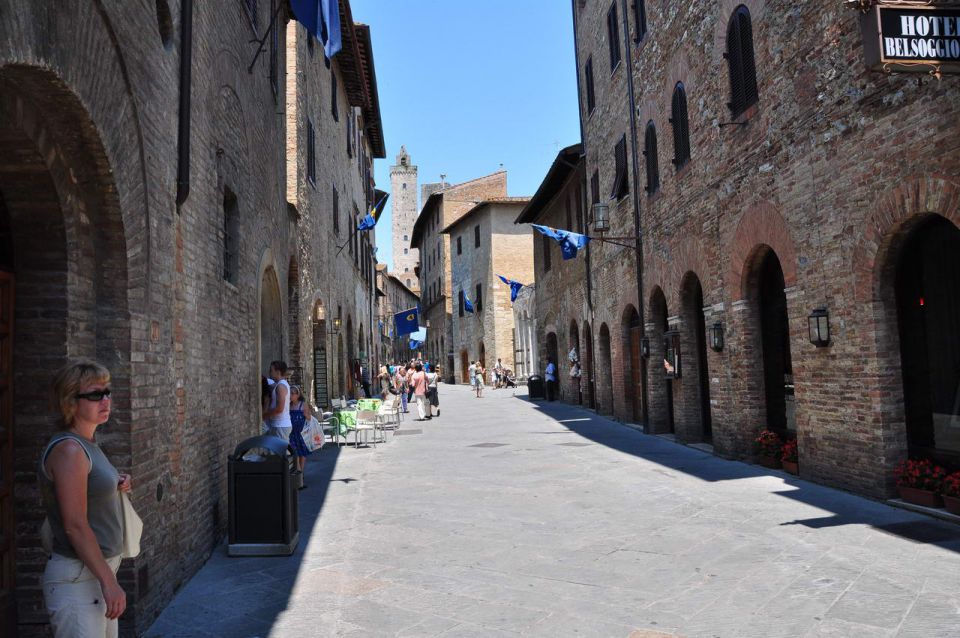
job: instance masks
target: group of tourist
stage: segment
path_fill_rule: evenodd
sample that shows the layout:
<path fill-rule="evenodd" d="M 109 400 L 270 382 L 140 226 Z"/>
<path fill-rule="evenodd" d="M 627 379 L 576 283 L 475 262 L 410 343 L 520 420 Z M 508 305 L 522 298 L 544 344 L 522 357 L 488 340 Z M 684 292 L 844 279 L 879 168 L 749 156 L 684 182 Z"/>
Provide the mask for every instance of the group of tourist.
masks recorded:
<path fill-rule="evenodd" d="M 494 367 L 490 372 L 490 382 L 496 390 L 507 387 L 516 387 L 516 380 L 511 370 L 502 364 L 502 360 L 498 358 Z M 487 371 L 480 359 L 470 363 L 467 372 L 468 380 L 475 392 L 477 398 L 481 398 L 485 385 L 485 379 Z"/>
<path fill-rule="evenodd" d="M 279 360 L 271 362 L 268 374 L 262 381 L 262 402 L 263 430 L 265 434 L 276 436 L 288 443 L 296 458 L 297 471 L 303 473 L 307 458 L 311 453 L 303 438 L 303 430 L 313 415 L 312 408 L 299 386 L 290 384 L 286 377 L 288 367 L 285 362 Z M 302 490 L 307 485 L 301 485 Z"/>
<path fill-rule="evenodd" d="M 409 404 L 414 401 L 417 411 L 417 421 L 429 420 L 440 415 L 438 392 L 438 385 L 440 378 L 440 368 L 434 366 L 428 361 L 417 359 L 406 363 L 381 367 L 377 380 L 381 399 L 386 400 L 391 395 L 400 396 L 401 412 L 409 413 Z"/>

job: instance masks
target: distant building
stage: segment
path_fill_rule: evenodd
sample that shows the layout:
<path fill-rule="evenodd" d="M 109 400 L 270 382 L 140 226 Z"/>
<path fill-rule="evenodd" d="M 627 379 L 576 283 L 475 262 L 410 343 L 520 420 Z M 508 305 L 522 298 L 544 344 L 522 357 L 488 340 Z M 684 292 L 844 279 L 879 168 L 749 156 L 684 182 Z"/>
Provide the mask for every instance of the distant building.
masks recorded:
<path fill-rule="evenodd" d="M 515 225 L 514 220 L 530 199 L 504 197 L 483 201 L 442 230 L 449 238 L 450 251 L 451 297 L 456 299 L 451 319 L 451 349 L 455 350 L 453 376 L 458 382 L 468 383 L 467 369 L 472 361 L 480 360 L 485 368 L 492 369 L 498 359 L 508 368 L 514 369 L 515 333 L 510 287 L 498 278 L 498 273 L 520 282 L 533 283 L 533 241 L 528 227 Z M 471 313 L 465 309 L 467 298 L 475 310 Z"/>
<path fill-rule="evenodd" d="M 385 265 L 381 264 L 378 268 L 379 324 L 381 347 L 381 355 L 380 360 L 382 364 L 393 364 L 407 360 L 412 356 L 409 347 L 409 335 L 400 336 L 396 334 L 396 326 L 394 320 L 394 315 L 402 311 L 416 307 L 420 301 L 419 297 L 404 284 L 397 275 L 387 272 Z"/>
<path fill-rule="evenodd" d="M 415 274 L 415 268 L 419 258 L 418 250 L 410 246 L 410 238 L 418 213 L 417 189 L 418 171 L 417 166 L 412 164 L 410 157 L 403 145 L 394 164 L 390 169 L 392 200 L 392 225 L 394 273 L 406 286 L 415 292 L 419 292 L 419 281 Z"/>

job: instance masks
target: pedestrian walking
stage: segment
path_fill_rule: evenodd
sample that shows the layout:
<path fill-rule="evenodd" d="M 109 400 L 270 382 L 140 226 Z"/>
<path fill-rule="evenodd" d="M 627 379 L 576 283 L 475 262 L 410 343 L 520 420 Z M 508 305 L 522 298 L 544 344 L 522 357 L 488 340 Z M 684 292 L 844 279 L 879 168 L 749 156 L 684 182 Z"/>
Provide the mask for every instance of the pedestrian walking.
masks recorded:
<path fill-rule="evenodd" d="M 503 384 L 503 375 L 504 367 L 500 358 L 498 358 L 494 368 L 495 377 L 494 386 L 495 389 L 500 389 Z"/>
<path fill-rule="evenodd" d="M 475 374 L 476 384 L 475 388 L 476 392 L 476 397 L 481 399 L 484 386 L 484 376 L 486 371 L 483 367 L 481 362 L 478 360 L 476 363 Z"/>
<path fill-rule="evenodd" d="M 404 366 L 397 366 L 396 372 L 393 379 L 394 387 L 400 396 L 402 412 L 404 413 L 408 413 L 408 402 L 406 382 L 406 370 Z"/>
<path fill-rule="evenodd" d="M 476 372 L 477 362 L 471 362 L 467 370 L 468 374 L 468 380 L 471 386 L 475 391 L 476 387 Z"/>
<path fill-rule="evenodd" d="M 361 383 L 364 393 L 364 398 L 372 398 L 369 367 L 365 363 L 360 365 L 360 373 Z"/>
<path fill-rule="evenodd" d="M 268 428 L 268 434 L 278 437 L 288 442 L 292 428 L 289 411 L 290 403 L 290 387 L 288 381 L 284 378 L 287 371 L 287 364 L 280 360 L 271 362 L 269 370 L 270 378 L 274 380 L 270 404 L 264 412 L 263 416 Z"/>
<path fill-rule="evenodd" d="M 386 366 L 381 366 L 377 379 L 380 393 L 380 399 L 385 401 L 391 393 L 392 387 L 392 382 L 391 377 Z"/>
<path fill-rule="evenodd" d="M 52 551 L 43 572 L 43 592 L 54 638 L 112 638 L 118 635 L 118 618 L 126 609 L 126 596 L 116 577 L 122 556 L 124 536 L 124 520 L 120 492 L 131 492 L 132 476 L 117 471 L 95 440 L 97 428 L 109 420 L 111 409 L 110 373 L 104 366 L 92 361 L 80 361 L 63 367 L 56 375 L 53 384 L 54 402 L 60 413 L 59 423 L 60 431 L 50 439 L 39 461 L 38 476 L 43 501 L 53 538 Z"/>
<path fill-rule="evenodd" d="M 312 414 L 310 405 L 303 396 L 298 385 L 291 385 L 290 390 L 290 404 L 289 415 L 291 423 L 290 444 L 293 449 L 298 471 L 303 472 L 307 458 L 311 452 L 307 447 L 302 436 L 302 432 L 305 426 L 310 420 Z M 300 490 L 307 486 L 301 485 Z"/>
<path fill-rule="evenodd" d="M 435 416 L 439 417 L 440 413 L 438 395 L 438 380 L 439 376 L 436 371 L 431 371 L 426 373 L 427 379 L 427 398 L 429 406 L 430 417 Z M 433 414 L 433 408 L 436 408 L 436 415 Z"/>
<path fill-rule="evenodd" d="M 554 401 L 556 397 L 557 373 L 557 366 L 549 356 L 547 360 L 548 362 L 545 371 L 546 389 L 547 401 Z"/>
<path fill-rule="evenodd" d="M 418 416 L 418 422 L 431 418 L 428 414 L 428 408 L 426 399 L 427 389 L 427 377 L 423 370 L 422 363 L 415 363 L 414 371 L 411 376 L 411 386 L 414 392 Z"/>

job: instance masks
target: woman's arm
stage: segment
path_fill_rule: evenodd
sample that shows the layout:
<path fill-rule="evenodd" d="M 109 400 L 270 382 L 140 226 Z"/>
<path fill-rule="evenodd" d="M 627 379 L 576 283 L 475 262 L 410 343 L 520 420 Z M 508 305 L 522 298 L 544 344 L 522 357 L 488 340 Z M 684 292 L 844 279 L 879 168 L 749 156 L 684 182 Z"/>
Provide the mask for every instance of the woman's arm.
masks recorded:
<path fill-rule="evenodd" d="M 51 452 L 46 463 L 47 471 L 54 481 L 54 489 L 67 538 L 79 558 L 100 582 L 107 608 L 106 616 L 111 619 L 118 618 L 123 612 L 126 606 L 125 594 L 117 581 L 116 576 L 106 561 L 88 521 L 87 514 L 87 489 L 90 461 L 79 443 L 70 440 L 57 444 Z"/>
<path fill-rule="evenodd" d="M 302 409 L 304 416 L 305 422 L 309 422 L 312 416 L 312 410 L 310 405 L 308 401 L 304 400 Z"/>
<path fill-rule="evenodd" d="M 287 391 L 285 387 L 281 386 L 277 389 L 277 399 L 276 406 L 271 410 L 264 411 L 264 417 L 267 418 L 279 415 L 283 412 L 287 405 L 286 397 L 287 395 Z"/>

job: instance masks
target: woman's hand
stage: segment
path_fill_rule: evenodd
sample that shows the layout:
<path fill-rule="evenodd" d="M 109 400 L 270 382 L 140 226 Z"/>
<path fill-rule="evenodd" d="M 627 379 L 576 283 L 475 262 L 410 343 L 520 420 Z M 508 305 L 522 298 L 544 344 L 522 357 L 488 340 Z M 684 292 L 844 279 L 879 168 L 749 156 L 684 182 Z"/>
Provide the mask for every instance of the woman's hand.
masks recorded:
<path fill-rule="evenodd" d="M 115 576 L 106 583 L 101 583 L 101 588 L 107 608 L 106 614 L 106 618 L 111 619 L 115 619 L 122 615 L 126 607 L 126 598 L 125 593 L 118 583 Z"/>
<path fill-rule="evenodd" d="M 120 479 L 118 485 L 118 490 L 121 492 L 127 493 L 131 492 L 132 488 L 132 479 L 131 475 L 127 474 L 120 474 Z"/>

